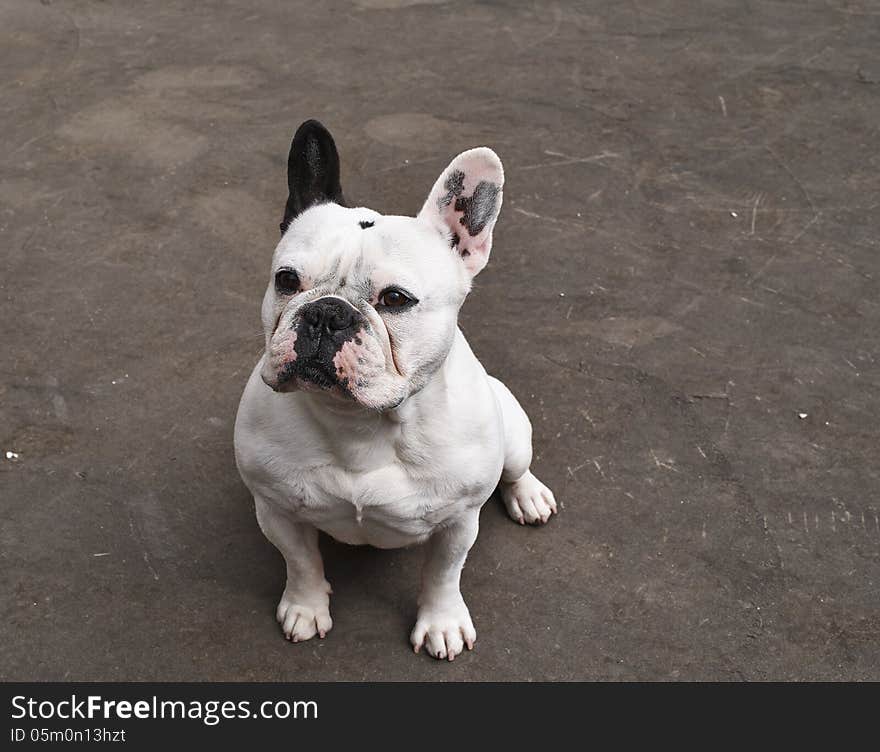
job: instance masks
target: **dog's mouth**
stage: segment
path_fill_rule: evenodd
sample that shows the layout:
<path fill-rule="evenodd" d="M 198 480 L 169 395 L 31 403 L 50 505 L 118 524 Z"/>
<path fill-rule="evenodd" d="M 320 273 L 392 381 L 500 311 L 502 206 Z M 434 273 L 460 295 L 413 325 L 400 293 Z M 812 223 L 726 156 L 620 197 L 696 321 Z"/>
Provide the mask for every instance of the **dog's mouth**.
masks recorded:
<path fill-rule="evenodd" d="M 298 388 L 309 390 L 317 388 L 323 391 L 331 390 L 346 396 L 350 396 L 347 389 L 347 379 L 340 379 L 337 374 L 335 366 L 313 357 L 312 359 L 300 359 L 286 363 L 280 367 L 274 375 L 268 376 L 264 373 L 263 378 L 264 382 L 274 390 L 278 392 L 292 391 Z"/>
<path fill-rule="evenodd" d="M 297 316 L 280 331 L 276 328 L 268 345 L 261 374 L 264 383 L 276 392 L 302 391 L 325 395 L 335 401 L 354 402 L 371 409 L 383 410 L 399 406 L 408 391 L 393 356 L 388 355 L 390 344 L 387 338 L 376 337 L 371 322 L 359 319 L 334 299 L 322 299 L 311 304 L 313 308 Z M 322 310 L 314 311 L 320 305 Z"/>
<path fill-rule="evenodd" d="M 318 363 L 304 363 L 297 369 L 299 378 L 304 381 L 310 382 L 322 387 L 328 388 L 337 385 L 336 376 L 325 365 Z"/>
<path fill-rule="evenodd" d="M 280 375 L 285 381 L 295 378 L 300 381 L 326 389 L 343 386 L 338 379 L 334 364 L 328 364 L 316 359 L 287 364 Z"/>

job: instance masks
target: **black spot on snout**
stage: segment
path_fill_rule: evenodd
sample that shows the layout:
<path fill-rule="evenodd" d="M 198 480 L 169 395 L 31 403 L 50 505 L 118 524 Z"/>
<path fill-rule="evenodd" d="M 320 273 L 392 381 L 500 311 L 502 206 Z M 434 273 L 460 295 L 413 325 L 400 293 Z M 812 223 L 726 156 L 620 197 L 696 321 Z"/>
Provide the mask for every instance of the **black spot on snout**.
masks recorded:
<path fill-rule="evenodd" d="M 460 222 L 472 237 L 478 235 L 495 216 L 498 196 L 500 189 L 498 185 L 485 181 L 481 181 L 474 190 L 472 196 L 459 196 L 455 203 L 455 210 L 463 212 Z"/>
<path fill-rule="evenodd" d="M 294 347 L 297 357 L 291 365 L 296 376 L 326 388 L 334 386 L 347 387 L 349 380 L 338 376 L 333 360 L 345 342 L 358 338 L 357 333 L 368 324 L 362 314 L 344 301 L 332 297 L 319 299 L 303 307 L 296 325 L 297 337 Z M 286 374 L 288 379 L 294 374 Z"/>
<path fill-rule="evenodd" d="M 296 374 L 296 366 L 295 362 L 288 362 L 282 368 L 278 375 L 277 381 L 279 386 L 288 383 Z"/>
<path fill-rule="evenodd" d="M 362 229 L 366 229 L 371 228 L 374 226 L 375 222 L 374 221 L 370 221 L 362 220 L 364 221 L 359 221 L 359 225 Z"/>

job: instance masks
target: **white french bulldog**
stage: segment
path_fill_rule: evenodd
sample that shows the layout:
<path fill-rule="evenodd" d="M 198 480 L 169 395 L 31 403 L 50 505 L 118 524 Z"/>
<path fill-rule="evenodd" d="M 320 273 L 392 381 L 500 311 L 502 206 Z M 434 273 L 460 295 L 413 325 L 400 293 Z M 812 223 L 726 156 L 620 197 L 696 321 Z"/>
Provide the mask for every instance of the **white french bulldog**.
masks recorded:
<path fill-rule="evenodd" d="M 439 177 L 417 217 L 387 216 L 366 208 L 347 208 L 340 185 L 338 155 L 331 135 L 319 122 L 309 120 L 297 129 L 288 160 L 289 196 L 262 308 L 266 350 L 245 387 L 235 426 L 235 452 L 240 475 L 254 496 L 259 527 L 286 559 L 287 583 L 276 612 L 285 636 L 296 643 L 330 631 L 329 594 L 318 544 L 319 529 L 342 542 L 392 548 L 428 542 L 418 614 L 410 640 L 417 653 L 423 645 L 432 657 L 451 660 L 476 641 L 476 632 L 459 587 L 463 564 L 477 536 L 480 509 L 498 485 L 509 515 L 518 523 L 545 523 L 557 509 L 553 493 L 529 471 L 532 454 L 530 421 L 507 387 L 485 372 L 457 326 L 457 316 L 475 275 L 486 265 L 502 200 L 503 168 L 494 151 L 480 147 L 459 154 Z"/>

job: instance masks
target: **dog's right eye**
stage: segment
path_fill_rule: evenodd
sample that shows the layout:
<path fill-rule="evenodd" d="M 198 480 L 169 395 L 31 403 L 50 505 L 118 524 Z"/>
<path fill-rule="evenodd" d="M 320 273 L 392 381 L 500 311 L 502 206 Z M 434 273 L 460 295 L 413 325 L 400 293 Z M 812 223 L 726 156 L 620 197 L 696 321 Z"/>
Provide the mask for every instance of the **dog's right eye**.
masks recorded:
<path fill-rule="evenodd" d="M 275 274 L 275 282 L 276 290 L 282 294 L 292 294 L 298 292 L 300 285 L 300 281 L 296 272 L 292 270 L 282 269 Z"/>

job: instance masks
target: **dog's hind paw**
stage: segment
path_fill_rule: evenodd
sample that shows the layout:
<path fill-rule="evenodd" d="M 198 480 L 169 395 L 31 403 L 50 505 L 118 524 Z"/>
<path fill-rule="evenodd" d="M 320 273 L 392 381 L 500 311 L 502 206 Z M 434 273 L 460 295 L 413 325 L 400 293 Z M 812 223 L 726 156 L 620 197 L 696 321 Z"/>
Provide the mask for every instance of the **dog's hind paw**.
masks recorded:
<path fill-rule="evenodd" d="M 553 493 L 528 470 L 521 478 L 511 483 L 501 482 L 500 487 L 501 496 L 510 517 L 515 521 L 521 524 L 542 524 L 547 522 L 552 514 L 557 514 L 557 504 Z"/>

